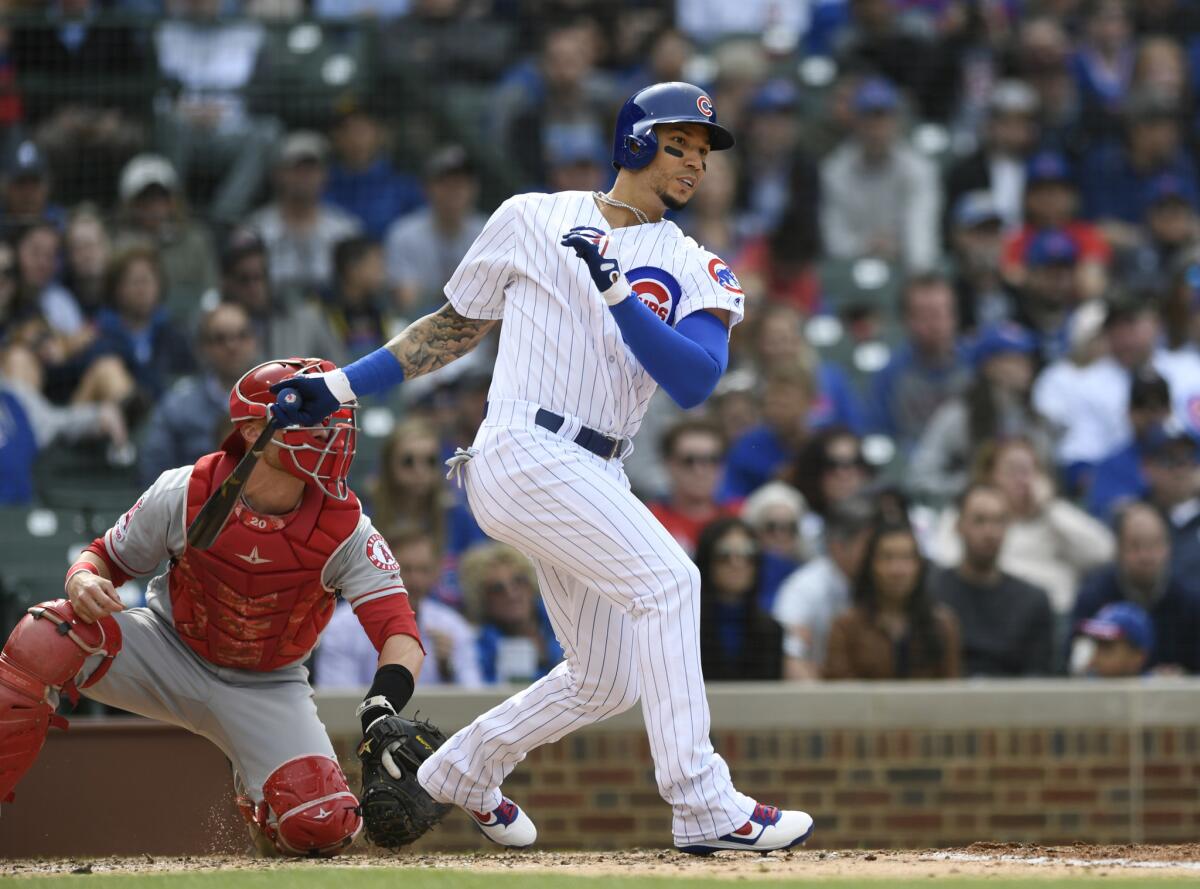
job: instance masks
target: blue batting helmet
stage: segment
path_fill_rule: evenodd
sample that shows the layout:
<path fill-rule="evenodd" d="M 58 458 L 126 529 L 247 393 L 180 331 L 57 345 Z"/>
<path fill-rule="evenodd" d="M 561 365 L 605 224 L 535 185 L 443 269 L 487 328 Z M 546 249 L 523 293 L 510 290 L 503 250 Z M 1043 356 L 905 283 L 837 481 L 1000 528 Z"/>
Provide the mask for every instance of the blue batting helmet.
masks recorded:
<path fill-rule="evenodd" d="M 710 132 L 710 149 L 723 150 L 733 146 L 734 138 L 730 132 L 718 124 L 714 105 L 710 97 L 698 87 L 684 82 L 667 82 L 653 85 L 638 91 L 627 100 L 618 114 L 613 151 L 613 167 L 618 170 L 623 167 L 638 169 L 648 165 L 657 153 L 658 142 L 653 130 L 654 125 L 668 123 L 691 123 L 706 125 Z"/>

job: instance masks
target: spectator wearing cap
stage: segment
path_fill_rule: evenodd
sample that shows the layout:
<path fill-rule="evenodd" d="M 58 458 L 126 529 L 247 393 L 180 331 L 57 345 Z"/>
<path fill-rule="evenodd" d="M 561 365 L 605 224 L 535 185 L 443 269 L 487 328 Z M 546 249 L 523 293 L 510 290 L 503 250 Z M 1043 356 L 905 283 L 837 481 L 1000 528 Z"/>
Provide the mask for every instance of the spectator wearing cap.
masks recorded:
<path fill-rule="evenodd" d="M 1092 223 L 1078 217 L 1079 204 L 1077 188 L 1071 167 L 1064 155 L 1055 151 L 1041 151 L 1029 158 L 1026 170 L 1023 225 L 1006 238 L 1001 266 L 1007 282 L 1016 288 L 1024 284 L 1027 273 L 1027 257 L 1031 243 L 1041 231 L 1062 230 L 1074 243 L 1077 251 L 1076 286 L 1081 296 L 1089 298 L 1101 295 L 1107 281 L 1107 269 L 1112 260 L 1112 250 L 1100 229 Z"/>
<path fill-rule="evenodd" d="M 694 553 L 699 534 L 703 527 L 718 518 L 738 515 L 741 509 L 741 500 L 722 502 L 716 498 L 725 456 L 725 443 L 719 429 L 706 420 L 683 417 L 666 430 L 660 441 L 660 450 L 668 481 L 668 486 L 663 497 L 648 504 L 650 511 L 687 553 Z"/>
<path fill-rule="evenodd" d="M 874 76 L 862 82 L 854 96 L 854 127 L 852 135 L 821 163 L 821 229 L 828 254 L 848 260 L 870 255 L 902 263 L 910 269 L 925 270 L 935 265 L 940 257 L 941 187 L 933 165 L 907 145 L 900 134 L 899 96 L 891 82 Z"/>
<path fill-rule="evenodd" d="M 1148 448 L 1158 444 L 1151 439 L 1151 433 L 1159 429 L 1171 416 L 1171 398 L 1168 384 L 1153 368 L 1141 368 L 1134 372 L 1129 394 L 1128 415 L 1132 435 L 1124 444 L 1097 462 L 1091 476 L 1092 480 L 1087 492 L 1087 508 L 1092 515 L 1102 520 L 1108 520 L 1123 503 L 1142 498 L 1147 493 L 1147 483 L 1140 463 Z"/>
<path fill-rule="evenodd" d="M 1127 678 L 1145 675 L 1154 646 L 1154 627 L 1145 611 L 1132 603 L 1122 602 L 1105 606 L 1096 616 L 1083 621 L 1079 626 L 1080 636 L 1091 641 L 1085 675 L 1096 678 Z"/>
<path fill-rule="evenodd" d="M 1170 289 L 1174 272 L 1200 241 L 1200 218 L 1197 214 L 1198 196 L 1190 184 L 1171 173 L 1164 173 L 1154 178 L 1147 187 L 1145 220 L 1138 232 L 1137 241 L 1119 250 L 1117 256 L 1117 277 L 1136 289 L 1161 293 Z"/>
<path fill-rule="evenodd" d="M 975 457 L 972 480 L 992 486 L 1004 493 L 1008 504 L 1009 526 L 999 558 L 1000 569 L 1045 591 L 1056 614 L 1069 612 L 1082 576 L 1108 562 L 1114 555 L 1113 535 L 1106 526 L 1057 493 L 1049 472 L 1029 441 L 1018 437 L 984 443 Z M 930 556 L 945 567 L 958 564 L 962 556 L 962 541 L 956 529 L 958 522 L 957 510 L 949 508 L 943 512 L 930 541 Z"/>
<path fill-rule="evenodd" d="M 165 302 L 180 319 L 190 321 L 198 311 L 200 296 L 217 285 L 218 273 L 214 247 L 208 229 L 192 218 L 175 169 L 165 157 L 153 154 L 140 154 L 130 160 L 122 172 L 119 184 L 120 207 L 114 247 L 118 251 L 137 246 L 153 248 L 157 253 L 166 286 Z"/>
<path fill-rule="evenodd" d="M 950 166 L 945 175 L 946 214 L 945 227 L 948 232 L 953 222 L 952 214 L 962 196 L 970 192 L 983 191 L 989 194 L 1005 228 L 1016 228 L 1022 221 L 1027 158 L 1038 142 L 1037 96 L 1030 86 L 1018 80 L 1002 80 L 993 87 L 988 98 L 988 113 L 982 136 L 982 143 L 978 149 Z"/>
<path fill-rule="evenodd" d="M 800 93 L 793 81 L 786 78 L 774 78 L 767 81 L 751 95 L 747 104 L 746 147 L 744 156 L 754 161 L 741 167 L 740 203 L 745 209 L 744 221 L 751 233 L 760 234 L 775 231 L 790 205 L 794 166 L 801 165 L 813 166 L 799 148 L 800 117 L 799 112 Z"/>
<path fill-rule="evenodd" d="M 1001 259 L 1004 237 L 1001 218 L 989 191 L 972 191 L 964 194 L 958 199 L 951 216 L 949 243 L 952 253 L 958 321 L 962 329 L 970 330 L 996 323 L 1008 317 L 1012 310 L 1013 297 L 1001 270 Z"/>
<path fill-rule="evenodd" d="M 66 220 L 66 213 L 63 208 L 51 202 L 51 182 L 50 173 L 43 154 L 33 141 L 25 140 L 16 144 L 10 154 L 5 165 L 3 179 L 3 215 L 4 225 L 7 230 L 41 221 L 48 221 L 61 230 Z"/>
<path fill-rule="evenodd" d="M 1146 647 L 1147 667 L 1180 670 L 1190 673 L 1200 672 L 1200 601 L 1193 579 L 1179 573 L 1172 557 L 1172 543 L 1167 523 L 1155 507 L 1133 501 L 1118 511 L 1115 524 L 1117 550 L 1115 562 L 1089 576 L 1080 588 L 1071 614 L 1072 626 L 1076 628 L 1114 608 L 1135 608 L 1142 612 L 1153 635 L 1153 644 Z"/>
<path fill-rule="evenodd" d="M 323 304 L 330 324 L 341 340 L 349 357 L 360 357 L 381 346 L 390 339 L 393 326 L 392 305 L 386 287 L 382 248 L 375 240 L 363 235 L 349 238 L 338 243 L 334 249 L 334 283 Z"/>
<path fill-rule="evenodd" d="M 1071 67 L 1083 105 L 1083 125 L 1096 136 L 1112 130 L 1121 111 L 1132 80 L 1135 52 L 1131 23 L 1124 3 L 1119 0 L 1094 0 L 1085 10 L 1082 39 L 1071 61 Z"/>
<path fill-rule="evenodd" d="M 607 150 L 599 131 L 587 124 L 580 125 L 550 126 L 543 135 L 547 174 L 546 189 L 552 193 L 563 191 L 605 191 L 612 177 Z"/>
<path fill-rule="evenodd" d="M 221 262 L 220 300 L 237 304 L 247 312 L 260 351 L 258 360 L 285 355 L 320 356 L 340 365 L 344 363 L 345 353 L 343 347 L 319 308 L 310 301 L 279 299 L 272 285 L 269 270 L 270 257 L 263 242 L 252 229 L 235 229 L 226 239 Z"/>
<path fill-rule="evenodd" d="M 1045 229 L 1029 240 L 1025 253 L 1023 282 L 1015 290 L 1014 320 L 1034 334 L 1040 361 L 1048 363 L 1058 359 L 1068 351 L 1068 320 L 1071 314 L 1084 300 L 1079 285 L 1079 252 L 1075 240 L 1063 229 Z"/>
<path fill-rule="evenodd" d="M 1145 217 L 1150 184 L 1159 175 L 1170 173 L 1192 190 L 1196 190 L 1197 178 L 1196 168 L 1183 143 L 1179 120 L 1181 110 L 1175 102 L 1156 93 L 1145 92 L 1131 96 L 1126 106 L 1122 138 L 1095 147 L 1085 154 L 1081 176 L 1084 215 L 1102 226 L 1110 243 L 1123 246 L 1137 242 L 1137 227 Z"/>
<path fill-rule="evenodd" d="M 891 436 L 902 454 L 910 451 L 937 410 L 950 399 L 962 393 L 969 383 L 972 372 L 966 348 L 957 341 L 958 320 L 955 294 L 944 277 L 933 272 L 908 277 L 900 298 L 906 340 L 893 352 L 890 362 L 871 380 L 874 431 Z"/>
<path fill-rule="evenodd" d="M 1010 677 L 1051 675 L 1054 668 L 1054 616 L 1046 592 L 1007 573 L 999 564 L 1011 521 L 1010 505 L 1004 492 L 989 484 L 976 482 L 967 487 L 958 497 L 956 530 L 961 556 L 957 564 L 931 572 L 930 587 L 933 598 L 952 609 L 961 629 L 963 648 L 963 676 Z"/>
<path fill-rule="evenodd" d="M 1146 500 L 1166 518 L 1169 526 L 1172 545 L 1172 570 L 1191 588 L 1200 589 L 1200 481 L 1197 469 L 1200 464 L 1200 449 L 1194 436 L 1187 431 L 1177 419 L 1172 418 L 1150 430 L 1140 451 L 1141 469 L 1147 483 Z"/>
<path fill-rule="evenodd" d="M 267 36 L 262 25 L 254 20 L 223 17 L 221 0 L 185 0 L 170 7 L 174 14 L 159 25 L 153 36 L 163 74 L 179 84 L 173 101 L 160 107 L 157 119 L 159 144 L 182 180 L 186 182 L 198 166 L 221 170 L 221 177 L 207 212 L 214 220 L 230 225 L 240 222 L 261 188 L 270 163 L 271 153 L 282 131 L 276 119 L 252 114 L 247 99 Z"/>
<path fill-rule="evenodd" d="M 320 134 L 309 131 L 296 131 L 285 137 L 278 152 L 274 172 L 274 201 L 251 215 L 247 223 L 259 233 L 270 257 L 270 273 L 273 286 L 292 295 L 313 296 L 329 286 L 333 278 L 333 248 L 340 241 L 358 234 L 362 230 L 359 222 L 343 211 L 321 200 L 327 177 L 328 142 Z"/>
<path fill-rule="evenodd" d="M 332 130 L 334 158 L 329 168 L 325 199 L 359 221 L 368 237 L 380 242 L 389 226 L 397 219 L 419 208 L 425 201 L 418 177 L 398 171 L 388 157 L 386 132 L 380 120 L 363 104 L 354 104 L 341 112 Z"/>
<path fill-rule="evenodd" d="M 909 466 L 908 485 L 911 493 L 942 503 L 953 499 L 964 489 L 968 481 L 972 458 L 981 444 L 992 439 L 1024 436 L 1033 442 L 1040 459 L 1047 460 L 1052 455 L 1054 439 L 1050 429 L 1031 405 L 1030 390 L 1034 377 L 1035 339 L 1027 330 L 1009 321 L 982 329 L 970 347 L 974 378 L 963 393 L 942 405 L 933 416 L 914 448 Z"/>
<path fill-rule="evenodd" d="M 227 423 L 229 394 L 235 383 L 255 362 L 260 352 L 250 317 L 242 306 L 232 302 L 222 302 L 202 314 L 196 331 L 195 344 L 198 365 L 195 371 L 177 380 L 157 402 L 146 425 L 139 449 L 139 476 L 143 484 L 149 485 L 162 472 L 173 467 L 193 463 L 201 456 L 212 451 L 223 438 Z"/>
<path fill-rule="evenodd" d="M 486 222 L 486 216 L 478 210 L 479 183 L 474 166 L 462 146 L 451 145 L 438 150 L 428 160 L 423 174 L 429 205 L 392 224 L 385 238 L 385 261 L 388 284 L 393 288 L 397 309 L 407 317 L 417 317 L 434 310 L 444 302 L 443 288 Z"/>

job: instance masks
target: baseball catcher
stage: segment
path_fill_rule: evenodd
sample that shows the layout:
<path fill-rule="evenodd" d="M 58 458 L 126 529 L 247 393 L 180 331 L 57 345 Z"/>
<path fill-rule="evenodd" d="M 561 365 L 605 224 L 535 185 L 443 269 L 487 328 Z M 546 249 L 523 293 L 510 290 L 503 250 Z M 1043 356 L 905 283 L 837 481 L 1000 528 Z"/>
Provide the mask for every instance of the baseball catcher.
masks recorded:
<path fill-rule="evenodd" d="M 282 428 L 268 441 L 213 544 L 204 550 L 187 544 L 186 528 L 225 481 L 268 422 L 273 382 L 333 369 L 327 360 L 293 358 L 262 363 L 244 375 L 230 393 L 230 414 L 235 428 L 217 451 L 191 465 L 164 472 L 110 530 L 90 544 L 66 573 L 65 598 L 40 603 L 17 624 L 0 655 L 0 799 L 7 799 L 42 747 L 49 726 L 66 724 L 54 711 L 62 694 L 74 702 L 78 695 L 186 728 L 213 741 L 232 762 L 237 804 L 260 851 L 286 855 L 336 855 L 365 827 L 369 838 L 391 848 L 413 841 L 445 813 L 416 784 L 415 770 L 445 738 L 435 727 L 397 716 L 410 698 L 425 655 L 397 562 L 345 481 L 356 450 L 354 403 L 341 406 L 319 424 Z M 379 669 L 357 713 L 362 723 L 363 805 L 350 790 L 316 710 L 304 662 L 330 618 L 338 595 L 348 601 L 379 654 Z M 165 560 L 170 567 L 149 582 L 146 607 L 126 609 L 114 589 L 133 576 L 144 576 Z"/>

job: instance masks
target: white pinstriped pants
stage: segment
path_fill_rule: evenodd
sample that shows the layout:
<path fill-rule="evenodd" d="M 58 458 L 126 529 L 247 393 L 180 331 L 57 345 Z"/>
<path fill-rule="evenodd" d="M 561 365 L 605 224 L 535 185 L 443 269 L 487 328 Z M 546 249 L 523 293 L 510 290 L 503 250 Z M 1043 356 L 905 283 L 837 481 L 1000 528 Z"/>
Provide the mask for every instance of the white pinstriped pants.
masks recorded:
<path fill-rule="evenodd" d="M 532 423 L 537 406 L 520 401 L 493 401 L 474 445 L 480 453 L 466 465 L 466 487 L 472 511 L 485 533 L 524 552 L 534 563 L 546 608 L 566 658 L 545 677 L 482 715 L 455 735 L 419 769 L 419 782 L 434 798 L 483 812 L 500 805 L 500 783 L 532 749 L 632 707 L 640 695 L 660 794 L 673 807 L 673 833 L 677 845 L 718 837 L 745 824 L 755 802 L 734 790 L 726 763 L 711 747 L 709 712 L 699 660 L 699 574 L 690 559 L 630 490 L 620 463 L 605 461 L 571 442 L 579 423 L 571 418 L 554 434 Z"/>

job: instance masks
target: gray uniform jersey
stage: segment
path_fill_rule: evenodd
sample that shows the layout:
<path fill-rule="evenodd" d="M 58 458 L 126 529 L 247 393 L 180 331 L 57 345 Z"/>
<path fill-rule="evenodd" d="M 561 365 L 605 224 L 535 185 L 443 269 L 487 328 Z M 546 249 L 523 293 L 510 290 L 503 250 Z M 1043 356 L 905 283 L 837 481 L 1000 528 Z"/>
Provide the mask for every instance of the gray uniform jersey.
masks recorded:
<path fill-rule="evenodd" d="M 307 669 L 298 662 L 269 672 L 253 671 L 216 666 L 188 648 L 173 627 L 166 573 L 150 580 L 147 607 L 116 613 L 124 642 L 108 673 L 82 694 L 103 703 L 182 727 L 213 741 L 231 760 L 238 786 L 254 800 L 262 799 L 262 783 L 284 762 L 302 756 L 336 757 L 312 699 Z M 192 466 L 165 471 L 103 537 L 106 554 L 125 572 L 138 577 L 152 572 L 161 562 L 184 552 L 186 495 Z M 396 560 L 365 514 L 350 537 L 328 558 L 320 580 L 331 596 L 339 592 L 354 608 L 390 595 L 406 595 Z M 99 656 L 86 663 L 80 680 L 97 668 Z M 254 548 L 244 556 L 250 565 L 262 558 Z"/>

